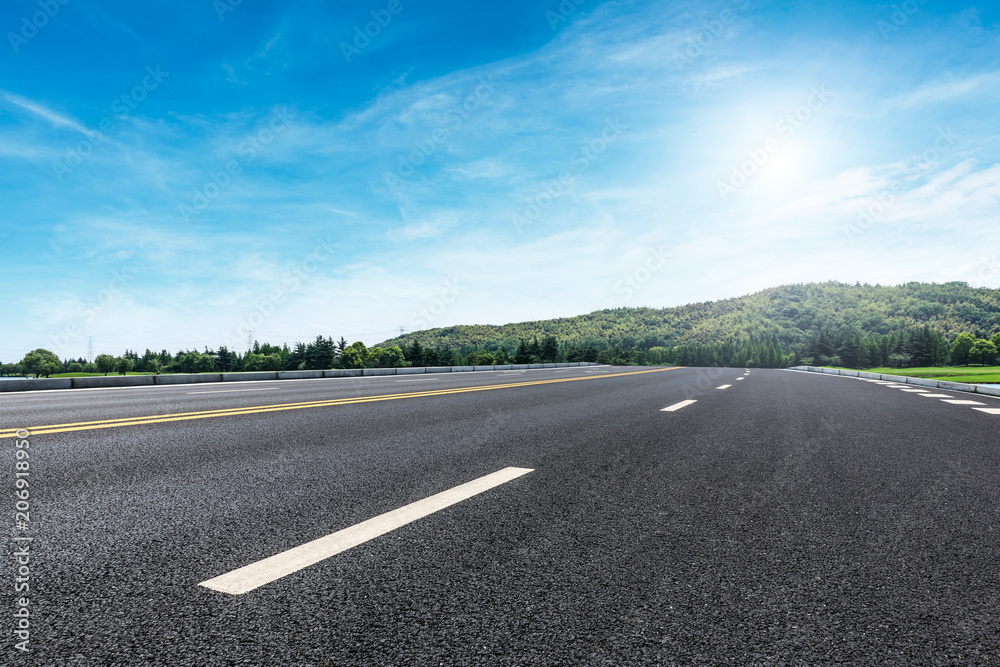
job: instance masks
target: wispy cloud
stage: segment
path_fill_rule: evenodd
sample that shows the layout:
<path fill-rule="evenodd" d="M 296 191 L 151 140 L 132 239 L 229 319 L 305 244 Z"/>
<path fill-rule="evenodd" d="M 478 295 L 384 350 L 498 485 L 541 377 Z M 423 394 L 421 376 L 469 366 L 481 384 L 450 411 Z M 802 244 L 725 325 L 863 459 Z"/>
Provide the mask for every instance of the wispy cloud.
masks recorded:
<path fill-rule="evenodd" d="M 50 109 L 39 103 L 9 92 L 3 92 L 4 99 L 9 103 L 27 111 L 37 117 L 47 121 L 55 126 L 68 128 L 93 139 L 99 138 L 100 134 L 86 127 L 78 121 L 70 117 Z"/>
<path fill-rule="evenodd" d="M 935 82 L 922 86 L 915 90 L 896 97 L 889 101 L 890 106 L 897 106 L 903 108 L 911 108 L 925 105 L 959 100 L 973 96 L 980 98 L 1000 99 L 1000 70 L 991 72 L 979 73 L 967 77 Z"/>

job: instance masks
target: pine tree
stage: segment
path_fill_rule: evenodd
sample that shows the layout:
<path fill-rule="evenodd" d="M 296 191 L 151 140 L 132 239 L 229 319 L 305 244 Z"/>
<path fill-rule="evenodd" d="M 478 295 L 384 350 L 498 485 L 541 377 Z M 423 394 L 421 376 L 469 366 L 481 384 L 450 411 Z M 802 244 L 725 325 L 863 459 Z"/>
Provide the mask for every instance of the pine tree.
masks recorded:
<path fill-rule="evenodd" d="M 545 363 L 552 363 L 556 362 L 559 354 L 558 344 L 556 338 L 552 336 L 546 336 L 543 341 L 541 348 L 540 355 L 541 361 Z"/>

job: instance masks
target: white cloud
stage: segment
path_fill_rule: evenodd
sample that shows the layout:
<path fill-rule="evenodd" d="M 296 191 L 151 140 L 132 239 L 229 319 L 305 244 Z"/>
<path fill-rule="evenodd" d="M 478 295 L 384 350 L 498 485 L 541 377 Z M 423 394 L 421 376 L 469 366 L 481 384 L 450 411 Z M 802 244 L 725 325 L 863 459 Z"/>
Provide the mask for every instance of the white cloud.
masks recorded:
<path fill-rule="evenodd" d="M 965 78 L 933 83 L 922 86 L 913 91 L 889 100 L 889 105 L 908 108 L 950 101 L 973 95 L 980 97 L 996 97 L 1000 86 L 1000 72 L 986 72 L 973 75 Z"/>
<path fill-rule="evenodd" d="M 5 100 L 59 127 L 66 127 L 93 139 L 100 139 L 100 133 L 89 129 L 75 119 L 50 109 L 39 103 L 12 93 L 4 93 Z"/>

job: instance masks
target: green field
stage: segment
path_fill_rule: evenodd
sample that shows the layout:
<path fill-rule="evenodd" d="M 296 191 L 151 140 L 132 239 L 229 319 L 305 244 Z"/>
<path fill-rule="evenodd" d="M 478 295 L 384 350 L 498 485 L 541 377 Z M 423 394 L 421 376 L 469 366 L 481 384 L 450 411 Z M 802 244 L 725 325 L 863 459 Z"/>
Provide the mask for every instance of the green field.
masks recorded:
<path fill-rule="evenodd" d="M 860 370 L 864 372 L 912 377 L 970 383 L 1000 383 L 1000 366 L 943 366 L 941 367 L 853 369 L 838 367 L 842 370 Z"/>

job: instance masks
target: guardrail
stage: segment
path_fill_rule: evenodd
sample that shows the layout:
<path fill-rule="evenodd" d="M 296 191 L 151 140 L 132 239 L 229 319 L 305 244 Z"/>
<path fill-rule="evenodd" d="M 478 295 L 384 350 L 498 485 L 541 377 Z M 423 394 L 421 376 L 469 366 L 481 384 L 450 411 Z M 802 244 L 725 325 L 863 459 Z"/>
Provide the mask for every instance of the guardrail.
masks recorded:
<path fill-rule="evenodd" d="M 280 371 L 155 375 L 100 376 L 69 378 L 52 378 L 0 380 L 0 392 L 51 390 L 166 385 L 220 382 L 271 381 L 278 380 L 425 374 L 459 372 L 471 372 L 560 368 L 603 365 L 592 362 L 566 362 L 565 363 L 521 364 L 485 366 L 419 367 L 347 369 L 303 371 Z"/>
<path fill-rule="evenodd" d="M 807 366 L 796 366 L 789 370 L 815 372 L 832 375 L 838 375 L 904 383 L 913 385 L 1000 397 L 1000 385 L 971 384 L 894 375 L 882 374 Z"/>

